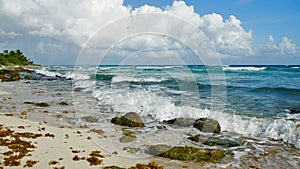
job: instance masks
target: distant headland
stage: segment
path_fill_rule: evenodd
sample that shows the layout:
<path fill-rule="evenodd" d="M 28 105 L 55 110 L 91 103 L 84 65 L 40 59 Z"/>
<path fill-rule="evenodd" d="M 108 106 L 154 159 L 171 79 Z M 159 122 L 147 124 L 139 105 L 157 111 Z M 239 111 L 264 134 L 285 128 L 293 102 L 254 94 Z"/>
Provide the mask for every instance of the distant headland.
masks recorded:
<path fill-rule="evenodd" d="M 0 66 L 41 66 L 32 62 L 31 60 L 24 56 L 23 52 L 22 52 L 18 49 L 16 50 L 5 50 L 1 53 L 0 54 Z"/>

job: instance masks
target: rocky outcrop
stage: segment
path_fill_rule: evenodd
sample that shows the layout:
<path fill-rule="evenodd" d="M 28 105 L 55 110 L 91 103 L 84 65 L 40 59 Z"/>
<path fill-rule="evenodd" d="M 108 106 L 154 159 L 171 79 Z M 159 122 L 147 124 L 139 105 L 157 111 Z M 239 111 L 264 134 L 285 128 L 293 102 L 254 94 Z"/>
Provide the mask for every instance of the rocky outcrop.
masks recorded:
<path fill-rule="evenodd" d="M 114 124 L 123 126 L 134 127 L 143 127 L 145 126 L 142 120 L 138 114 L 134 112 L 130 112 L 128 113 L 127 113 L 123 116 L 121 118 L 117 117 L 115 117 L 110 121 Z"/>
<path fill-rule="evenodd" d="M 83 120 L 87 122 L 94 123 L 98 122 L 98 119 L 94 117 L 90 116 L 86 116 L 81 118 L 83 119 Z"/>
<path fill-rule="evenodd" d="M 201 149 L 193 147 L 187 147 L 189 146 L 181 147 L 177 146 L 173 147 L 165 145 L 153 145 L 149 147 L 149 154 L 167 158 L 172 159 L 187 161 L 196 161 L 213 162 L 217 162 L 225 156 L 225 152 L 223 150 L 211 149 Z"/>
<path fill-rule="evenodd" d="M 179 118 L 176 118 L 168 120 L 165 120 L 161 123 L 166 124 L 181 127 L 190 127 L 192 126 L 198 129 L 203 132 L 218 133 L 220 133 L 221 129 L 220 125 L 219 125 L 218 121 L 212 119 L 204 118 L 200 118 L 196 120 L 194 119 L 178 117 Z"/>
<path fill-rule="evenodd" d="M 7 67 L 9 68 L 0 69 L 0 81 L 2 82 L 19 81 L 21 78 L 20 74 L 26 72 L 24 73 L 28 73 L 32 72 L 32 71 L 25 69 L 21 67 Z"/>
<path fill-rule="evenodd" d="M 207 138 L 201 135 L 198 135 L 194 136 L 188 137 L 189 140 L 197 142 L 201 142 L 205 145 L 212 146 L 219 146 L 227 148 L 232 147 L 240 146 L 240 144 L 234 141 L 228 139 L 224 139 L 215 137 L 211 137 Z"/>
<path fill-rule="evenodd" d="M 180 117 L 179 118 L 175 118 L 170 120 L 164 120 L 163 123 L 165 124 L 169 124 L 181 127 L 189 127 L 193 126 L 194 122 L 195 124 L 195 119 L 188 119 Z"/>
<path fill-rule="evenodd" d="M 220 133 L 221 129 L 220 124 L 219 125 L 218 121 L 212 119 L 204 118 L 200 118 L 198 119 L 197 119 L 193 125 L 196 128 L 203 132 L 216 133 Z"/>

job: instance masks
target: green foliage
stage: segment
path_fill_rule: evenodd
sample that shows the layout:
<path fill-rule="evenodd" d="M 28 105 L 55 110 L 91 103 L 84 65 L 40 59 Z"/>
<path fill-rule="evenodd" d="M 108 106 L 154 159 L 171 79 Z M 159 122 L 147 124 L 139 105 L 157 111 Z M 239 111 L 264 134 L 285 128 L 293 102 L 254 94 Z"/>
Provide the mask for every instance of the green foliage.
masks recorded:
<path fill-rule="evenodd" d="M 23 66 L 28 65 L 34 65 L 33 62 L 26 58 L 22 52 L 18 49 L 16 51 L 10 50 L 12 51 L 5 50 L 1 53 L 0 54 L 0 65 L 8 66 L 17 65 Z"/>

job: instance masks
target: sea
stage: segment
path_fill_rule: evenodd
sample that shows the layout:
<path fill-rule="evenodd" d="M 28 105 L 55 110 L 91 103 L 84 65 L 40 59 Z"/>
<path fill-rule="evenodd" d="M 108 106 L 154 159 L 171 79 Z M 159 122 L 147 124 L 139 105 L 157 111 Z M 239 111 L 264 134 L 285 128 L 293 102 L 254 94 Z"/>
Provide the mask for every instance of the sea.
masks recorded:
<path fill-rule="evenodd" d="M 147 127 L 139 130 L 134 141 L 125 144 L 128 147 L 143 149 L 147 145 L 156 144 L 204 146 L 200 143 L 192 142 L 186 138 L 192 135 L 201 134 L 205 137 L 212 137 L 211 133 L 204 133 L 192 127 L 176 127 L 164 124 L 163 121 L 181 117 L 189 119 L 207 118 L 217 120 L 221 127 L 221 133 L 213 136 L 237 141 L 241 146 L 225 149 L 231 152 L 231 160 L 224 162 L 223 167 L 233 166 L 238 167 L 250 165 L 266 168 L 270 167 L 281 168 L 296 168 L 300 166 L 300 65 L 232 65 L 214 66 L 192 65 L 125 65 L 119 66 L 101 65 L 99 66 L 44 66 L 38 69 L 33 69 L 36 73 L 31 80 L 26 81 L 29 88 L 40 88 L 48 93 L 43 95 L 45 101 L 51 102 L 51 98 L 55 97 L 64 102 L 64 97 L 68 97 L 67 101 L 72 105 L 73 113 L 64 115 L 61 120 L 71 122 L 75 124 L 101 128 L 107 133 L 113 133 L 117 130 L 110 121 L 113 117 L 121 116 L 128 112 L 135 112 L 139 114 Z M 120 147 L 120 152 L 124 149 L 124 143 L 120 143 L 118 137 L 109 138 L 115 147 Z M 134 158 L 144 157 L 143 151 L 129 154 L 126 152 L 118 154 Z M 95 117 L 99 120 L 91 122 L 83 119 L 87 116 Z M 61 111 L 59 107 L 53 106 L 52 110 Z M 110 151 L 112 147 L 102 147 Z"/>

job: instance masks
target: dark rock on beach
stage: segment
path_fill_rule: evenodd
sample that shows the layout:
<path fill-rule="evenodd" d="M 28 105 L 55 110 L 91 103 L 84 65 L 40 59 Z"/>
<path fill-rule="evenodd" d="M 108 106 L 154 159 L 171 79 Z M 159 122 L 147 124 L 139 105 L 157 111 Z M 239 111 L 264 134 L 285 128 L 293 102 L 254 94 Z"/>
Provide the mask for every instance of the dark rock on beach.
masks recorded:
<path fill-rule="evenodd" d="M 189 127 L 193 126 L 194 122 L 195 124 L 195 119 L 187 119 L 180 117 L 179 118 L 175 118 L 170 120 L 164 120 L 163 123 L 165 124 L 169 124 L 178 126 L 183 127 Z"/>
<path fill-rule="evenodd" d="M 20 73 L 25 72 L 30 73 L 28 72 L 32 72 L 32 71 L 25 69 L 21 67 L 8 67 L 10 68 L 0 69 L 0 78 L 1 82 L 2 82 L 19 81 L 21 78 Z"/>
<path fill-rule="evenodd" d="M 212 146 L 221 146 L 227 148 L 231 147 L 235 147 L 240 146 L 240 144 L 231 140 L 227 139 L 224 139 L 215 137 L 211 137 L 207 138 L 200 135 L 195 135 L 197 136 L 188 137 L 189 140 L 197 142 L 201 142 L 205 145 Z"/>
<path fill-rule="evenodd" d="M 187 161 L 198 161 L 213 162 L 217 162 L 225 156 L 225 152 L 223 150 L 211 149 L 199 149 L 199 148 L 184 146 L 186 147 L 181 147 L 175 146 L 177 147 L 172 147 L 165 145 L 153 145 L 149 147 L 149 154 L 167 158 L 172 159 Z"/>
<path fill-rule="evenodd" d="M 66 102 L 63 101 L 57 104 L 64 106 L 68 106 L 69 104 Z"/>
<path fill-rule="evenodd" d="M 126 168 L 122 168 L 117 166 L 108 166 L 103 168 L 104 169 L 124 169 Z"/>
<path fill-rule="evenodd" d="M 122 143 L 126 143 L 131 142 L 135 140 L 136 140 L 136 136 L 132 135 L 133 136 L 123 136 L 118 140 Z"/>
<path fill-rule="evenodd" d="M 212 119 L 204 118 L 200 118 L 198 119 L 197 119 L 195 123 L 192 125 L 196 128 L 203 132 L 216 133 L 220 134 L 221 128 L 218 122 L 218 121 Z"/>
<path fill-rule="evenodd" d="M 40 102 L 34 103 L 36 102 L 25 101 L 24 104 L 30 104 L 40 107 L 46 107 L 51 106 L 46 102 Z"/>
<path fill-rule="evenodd" d="M 291 109 L 290 112 L 292 114 L 296 114 L 300 113 L 300 110 L 295 109 Z"/>
<path fill-rule="evenodd" d="M 110 121 L 114 124 L 121 125 L 121 126 L 136 127 L 143 127 L 145 126 L 142 120 L 138 114 L 134 112 L 131 112 L 127 113 L 123 116 L 121 118 L 117 117 L 115 117 Z"/>
<path fill-rule="evenodd" d="M 90 116 L 86 116 L 81 118 L 83 119 L 83 120 L 87 122 L 94 123 L 98 122 L 98 119 L 94 117 Z"/>

